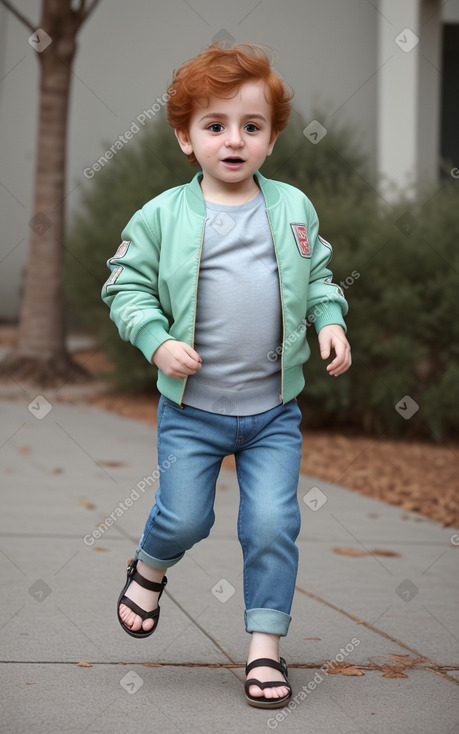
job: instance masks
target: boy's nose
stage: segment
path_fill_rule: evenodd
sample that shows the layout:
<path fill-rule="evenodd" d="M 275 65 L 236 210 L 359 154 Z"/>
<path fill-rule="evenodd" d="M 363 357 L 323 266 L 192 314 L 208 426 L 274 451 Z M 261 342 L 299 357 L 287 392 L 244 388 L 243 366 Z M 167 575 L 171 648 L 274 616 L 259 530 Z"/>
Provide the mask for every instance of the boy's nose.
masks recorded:
<path fill-rule="evenodd" d="M 238 129 L 233 130 L 229 130 L 228 133 L 227 138 L 225 142 L 226 147 L 240 147 L 242 143 L 242 138 L 240 133 Z"/>

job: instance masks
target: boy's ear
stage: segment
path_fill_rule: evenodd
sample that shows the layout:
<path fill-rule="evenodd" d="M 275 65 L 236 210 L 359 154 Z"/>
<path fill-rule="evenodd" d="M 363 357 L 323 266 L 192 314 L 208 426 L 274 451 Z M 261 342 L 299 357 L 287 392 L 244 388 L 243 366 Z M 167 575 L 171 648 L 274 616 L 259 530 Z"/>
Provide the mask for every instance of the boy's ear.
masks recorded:
<path fill-rule="evenodd" d="M 277 140 L 279 133 L 280 132 L 273 132 L 272 134 L 270 143 L 268 149 L 267 156 L 270 156 L 273 150 L 275 144 Z"/>
<path fill-rule="evenodd" d="M 193 151 L 191 141 L 187 130 L 183 130 L 175 129 L 174 132 L 179 144 L 181 149 L 186 155 L 190 155 Z"/>

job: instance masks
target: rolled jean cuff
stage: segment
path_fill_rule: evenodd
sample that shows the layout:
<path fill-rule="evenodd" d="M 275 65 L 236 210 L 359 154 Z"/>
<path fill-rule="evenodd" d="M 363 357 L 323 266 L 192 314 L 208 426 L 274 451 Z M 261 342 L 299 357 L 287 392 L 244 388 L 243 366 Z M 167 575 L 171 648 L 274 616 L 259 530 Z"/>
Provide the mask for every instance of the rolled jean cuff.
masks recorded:
<path fill-rule="evenodd" d="M 255 631 L 278 635 L 282 636 L 286 636 L 292 618 L 289 614 L 272 609 L 262 608 L 254 608 L 244 612 L 245 630 L 250 633 Z"/>
<path fill-rule="evenodd" d="M 182 553 L 178 556 L 166 560 L 158 559 L 148 554 L 142 549 L 137 549 L 135 556 L 135 560 L 140 560 L 150 567 L 158 569 L 169 568 L 177 563 L 184 556 L 185 552 Z"/>

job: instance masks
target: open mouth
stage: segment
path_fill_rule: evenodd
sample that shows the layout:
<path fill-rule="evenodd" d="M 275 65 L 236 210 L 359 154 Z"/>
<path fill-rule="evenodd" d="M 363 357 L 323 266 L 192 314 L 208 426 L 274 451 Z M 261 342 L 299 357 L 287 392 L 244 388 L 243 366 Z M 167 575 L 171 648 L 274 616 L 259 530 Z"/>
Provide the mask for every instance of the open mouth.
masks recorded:
<path fill-rule="evenodd" d="M 224 161 L 226 163 L 231 163 L 233 164 L 242 163 L 245 161 L 239 157 L 227 157 L 229 158 L 225 158 Z"/>

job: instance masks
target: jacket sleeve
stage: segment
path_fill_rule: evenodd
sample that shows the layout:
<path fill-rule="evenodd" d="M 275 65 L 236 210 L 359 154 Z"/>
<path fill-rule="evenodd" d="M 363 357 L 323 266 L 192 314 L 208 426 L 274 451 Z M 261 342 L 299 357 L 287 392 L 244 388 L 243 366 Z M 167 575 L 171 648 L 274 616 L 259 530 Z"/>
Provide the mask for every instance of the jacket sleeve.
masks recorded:
<path fill-rule="evenodd" d="M 172 338 L 169 334 L 169 320 L 162 310 L 158 295 L 158 277 L 160 246 L 153 234 L 142 210 L 138 210 L 133 216 L 122 233 L 122 242 L 114 256 L 106 262 L 111 272 L 102 289 L 102 300 L 110 307 L 110 317 L 117 326 L 122 339 L 130 342 L 142 351 L 149 363 L 155 351 L 166 340 Z"/>
<path fill-rule="evenodd" d="M 312 226 L 310 230 L 313 235 L 310 278 L 308 287 L 307 318 L 309 322 L 314 324 L 317 334 L 325 325 L 340 324 L 346 332 L 347 329 L 344 318 L 348 311 L 348 305 L 341 287 L 332 282 L 333 274 L 328 266 L 332 256 L 332 246 L 318 234 L 319 224 L 317 215 L 311 204 L 312 216 Z"/>

